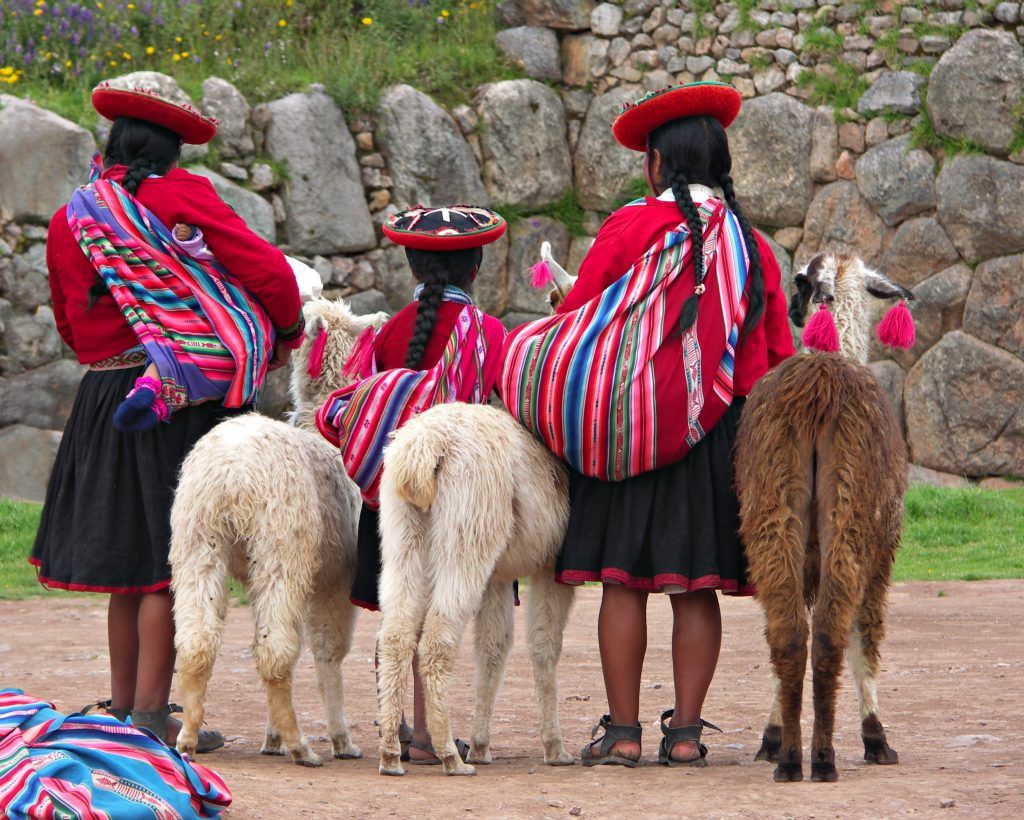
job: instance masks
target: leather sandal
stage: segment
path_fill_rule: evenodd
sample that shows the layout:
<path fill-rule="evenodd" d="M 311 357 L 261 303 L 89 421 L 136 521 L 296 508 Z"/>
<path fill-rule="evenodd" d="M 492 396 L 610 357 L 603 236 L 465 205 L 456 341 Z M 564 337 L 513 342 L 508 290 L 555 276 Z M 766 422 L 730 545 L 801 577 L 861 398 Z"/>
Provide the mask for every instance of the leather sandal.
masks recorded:
<path fill-rule="evenodd" d="M 697 724 L 672 728 L 668 726 L 667 722 L 674 714 L 674 708 L 664 712 L 661 716 L 661 729 L 663 736 L 659 746 L 658 762 L 669 767 L 681 767 L 685 766 L 698 768 L 707 766 L 708 747 L 701 742 L 702 730 L 706 727 L 721 732 L 720 728 L 702 719 Z M 682 742 L 691 742 L 696 744 L 698 753 L 696 757 L 685 760 L 677 760 L 671 757 L 671 752 L 675 745 Z"/>
<path fill-rule="evenodd" d="M 168 719 L 173 712 L 183 712 L 182 707 L 175 705 L 169 704 L 157 710 L 148 712 L 132 709 L 131 713 L 132 725 L 150 732 L 167 745 L 174 747 L 173 743 L 168 743 Z M 224 746 L 224 737 L 219 731 L 208 729 L 199 729 L 195 753 L 200 754 L 210 752 Z"/>
<path fill-rule="evenodd" d="M 84 716 L 100 714 L 105 714 L 114 717 L 122 723 L 126 721 L 131 712 L 131 708 L 118 708 L 116 709 L 111 707 L 112 701 L 108 699 L 88 704 L 80 709 L 79 713 Z"/>
<path fill-rule="evenodd" d="M 432 744 L 419 741 L 412 739 L 409 743 L 409 748 L 413 748 L 428 753 L 433 756 L 429 758 L 421 758 L 409 757 L 408 762 L 412 765 L 423 765 L 432 766 L 441 764 L 441 760 L 437 755 Z M 459 738 L 455 738 L 454 742 L 459 755 L 462 761 L 466 763 L 470 749 L 469 744 Z"/>
<path fill-rule="evenodd" d="M 584 746 L 581 751 L 581 761 L 583 765 L 589 767 L 597 765 L 620 765 L 633 768 L 639 765 L 639 758 L 635 759 L 613 749 L 614 745 L 620 741 L 635 742 L 640 745 L 642 734 L 642 726 L 638 723 L 632 726 L 611 724 L 610 715 L 605 714 L 600 720 L 599 724 L 594 727 L 591 734 L 591 742 Z M 596 754 L 593 750 L 594 741 L 601 741 L 599 750 Z M 602 730 L 604 734 L 598 739 L 597 733 Z"/>

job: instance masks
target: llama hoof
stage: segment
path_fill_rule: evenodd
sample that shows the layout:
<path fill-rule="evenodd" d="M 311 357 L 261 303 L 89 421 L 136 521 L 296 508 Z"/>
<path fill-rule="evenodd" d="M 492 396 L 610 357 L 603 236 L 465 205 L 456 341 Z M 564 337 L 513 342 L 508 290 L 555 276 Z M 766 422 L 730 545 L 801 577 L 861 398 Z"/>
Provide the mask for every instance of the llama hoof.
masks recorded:
<path fill-rule="evenodd" d="M 280 735 L 272 734 L 267 734 L 259 753 L 264 755 L 283 756 L 286 752 Z"/>
<path fill-rule="evenodd" d="M 781 726 L 768 725 L 764 729 L 761 746 L 755 756 L 755 761 L 765 760 L 771 762 L 777 763 L 779 759 L 779 751 L 781 747 Z"/>
<path fill-rule="evenodd" d="M 545 764 L 551 766 L 570 766 L 575 765 L 576 759 L 568 752 L 563 748 L 552 755 L 545 754 Z"/>
<path fill-rule="evenodd" d="M 443 761 L 445 774 L 449 776 L 473 776 L 477 773 L 475 767 L 463 762 L 457 753 L 456 755 L 446 756 Z"/>
<path fill-rule="evenodd" d="M 382 753 L 380 758 L 379 769 L 379 774 L 385 776 L 401 776 L 406 773 L 402 765 L 399 754 Z"/>
<path fill-rule="evenodd" d="M 363 756 L 363 752 L 357 745 L 353 744 L 349 738 L 336 738 L 332 739 L 332 749 L 333 757 L 337 759 L 361 759 Z"/>
<path fill-rule="evenodd" d="M 774 773 L 774 782 L 798 782 L 803 780 L 802 764 L 799 762 L 780 762 L 777 767 Z"/>
<path fill-rule="evenodd" d="M 320 756 L 310 750 L 305 751 L 296 751 L 292 753 L 293 762 L 298 765 L 313 768 L 323 767 L 323 761 Z"/>
<path fill-rule="evenodd" d="M 898 753 L 888 745 L 884 729 L 877 716 L 872 714 L 862 720 L 862 738 L 865 750 L 864 757 L 865 761 L 882 765 L 893 765 L 899 762 Z"/>
<path fill-rule="evenodd" d="M 830 762 L 813 762 L 811 769 L 811 781 L 818 782 L 834 782 L 838 780 L 839 776 L 834 764 Z"/>
<path fill-rule="evenodd" d="M 264 745 L 260 750 L 260 754 L 271 756 L 283 756 L 286 754 L 285 749 L 281 746 L 270 746 Z"/>
<path fill-rule="evenodd" d="M 179 734 L 179 739 L 175 746 L 178 753 L 184 756 L 188 756 L 193 761 L 196 757 L 196 750 L 197 742 L 186 742 L 182 740 Z"/>
<path fill-rule="evenodd" d="M 467 758 L 468 763 L 479 765 L 490 765 L 492 761 L 491 755 L 489 749 L 489 745 L 478 745 L 473 743 Z"/>

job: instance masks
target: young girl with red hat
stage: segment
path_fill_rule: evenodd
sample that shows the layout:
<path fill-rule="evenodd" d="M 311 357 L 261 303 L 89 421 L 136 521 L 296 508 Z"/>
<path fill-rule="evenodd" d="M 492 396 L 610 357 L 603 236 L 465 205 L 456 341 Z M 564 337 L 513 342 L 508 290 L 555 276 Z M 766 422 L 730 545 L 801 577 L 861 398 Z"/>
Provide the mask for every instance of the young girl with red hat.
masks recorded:
<path fill-rule="evenodd" d="M 382 454 L 390 433 L 413 415 L 439 403 L 454 401 L 485 403 L 494 388 L 500 369 L 505 331 L 500 321 L 475 307 L 470 293 L 482 261 L 483 246 L 500 238 L 507 226 L 501 216 L 485 208 L 461 206 L 437 207 L 418 206 L 391 216 L 382 228 L 387 237 L 403 247 L 416 282 L 415 299 L 380 328 L 359 339 L 346 368 L 358 381 L 332 395 L 317 415 L 318 428 L 329 441 L 341 446 L 346 469 L 362 490 L 364 501 L 359 521 L 357 570 L 350 597 L 354 604 L 377 611 L 381 552 L 379 529 L 379 486 Z M 405 755 L 411 763 L 434 765 L 440 762 L 434 754 L 425 723 L 422 688 L 414 667 L 414 725 Z M 466 743 L 457 741 L 463 757 L 469 751 Z"/>
<path fill-rule="evenodd" d="M 53 215 L 48 231 L 47 262 L 55 318 L 60 335 L 89 369 L 82 379 L 56 458 L 31 559 L 44 586 L 109 594 L 108 625 L 112 698 L 99 704 L 122 720 L 131 713 L 133 720 L 173 744 L 178 725 L 168 704 L 175 655 L 169 564 L 170 512 L 179 466 L 195 442 L 225 416 L 248 407 L 267 370 L 285 365 L 291 349 L 301 344 L 303 327 L 296 279 L 282 253 L 248 229 L 243 220 L 217 196 L 208 180 L 177 167 L 182 143 L 206 143 L 216 134 L 216 122 L 188 107 L 176 105 L 147 90 L 119 90 L 103 84 L 92 93 L 94 108 L 113 122 L 98 176 Z M 194 294 L 185 286 L 211 274 L 172 252 L 170 227 L 180 223 L 198 226 L 224 271 L 215 287 L 220 300 L 208 303 L 244 326 L 225 330 L 205 316 L 195 317 L 213 346 L 222 338 L 231 340 L 230 356 L 217 354 L 213 365 L 160 326 L 158 306 L 171 296 L 184 306 Z M 183 390 L 198 385 L 210 391 L 204 404 L 187 401 L 166 423 L 128 436 L 114 429 L 113 414 L 141 376 L 154 350 L 183 373 Z M 223 744 L 219 732 L 203 731 L 200 752 Z M 168 291 L 157 297 L 141 291 L 168 282 Z"/>
<path fill-rule="evenodd" d="M 511 333 L 501 391 L 509 409 L 570 464 L 570 518 L 556 573 L 561 583 L 603 582 L 598 636 L 609 708 L 582 754 L 584 764 L 636 765 L 641 755 L 640 683 L 647 642 L 646 606 L 650 592 L 667 592 L 673 611 L 674 706 L 662 715 L 659 762 L 668 765 L 704 765 L 702 706 L 716 667 L 721 641 L 721 620 L 716 592 L 750 595 L 738 525 L 731 450 L 745 396 L 768 369 L 794 352 L 777 264 L 768 245 L 750 226 L 735 195 L 726 129 L 740 110 L 740 94 L 724 83 L 697 83 L 653 93 L 628 106 L 612 126 L 618 142 L 644 154 L 643 170 L 652 193 L 614 212 L 602 225 L 573 286 L 554 317 L 537 323 L 537 332 Z M 528 405 L 522 384 L 531 386 Z"/>

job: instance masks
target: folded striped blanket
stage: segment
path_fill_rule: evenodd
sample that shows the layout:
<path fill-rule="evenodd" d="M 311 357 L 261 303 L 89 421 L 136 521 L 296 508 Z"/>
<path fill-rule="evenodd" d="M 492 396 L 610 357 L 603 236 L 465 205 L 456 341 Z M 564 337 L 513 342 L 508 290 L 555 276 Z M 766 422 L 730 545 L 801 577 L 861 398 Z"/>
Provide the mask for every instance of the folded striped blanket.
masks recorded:
<path fill-rule="evenodd" d="M 733 400 L 733 358 L 747 309 L 747 255 L 740 225 L 720 200 L 711 197 L 698 208 L 704 227 L 705 292 L 700 296 L 697 322 L 681 335 L 678 330 L 683 304 L 695 292 L 690 235 L 685 221 L 666 233 L 624 274 L 600 294 L 577 309 L 528 323 L 508 333 L 499 391 L 509 411 L 556 455 L 582 474 L 604 480 L 621 480 L 679 461 L 718 422 Z M 654 358 L 667 344 L 678 347 L 672 368 L 656 368 Z"/>

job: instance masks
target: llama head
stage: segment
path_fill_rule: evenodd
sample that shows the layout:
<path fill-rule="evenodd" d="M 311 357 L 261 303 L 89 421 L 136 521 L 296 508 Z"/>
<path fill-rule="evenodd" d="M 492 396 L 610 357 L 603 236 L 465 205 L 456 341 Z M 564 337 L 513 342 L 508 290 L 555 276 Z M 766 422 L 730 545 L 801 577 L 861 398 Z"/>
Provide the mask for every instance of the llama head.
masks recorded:
<path fill-rule="evenodd" d="M 540 260 L 530 268 L 531 280 L 531 285 L 536 288 L 541 288 L 553 283 L 555 287 L 549 292 L 548 301 L 552 309 L 556 309 L 564 299 L 576 281 L 577 277 L 572 276 L 555 260 L 551 250 L 550 242 L 544 241 L 541 246 Z"/>
<path fill-rule="evenodd" d="M 912 292 L 891 280 L 881 273 L 865 265 L 861 259 L 852 255 L 825 252 L 815 256 L 794 277 L 795 291 L 790 301 L 789 318 L 798 327 L 804 327 L 810 313 L 824 306 L 833 314 L 838 333 L 840 354 L 864 363 L 867 357 L 869 311 L 865 294 L 881 299 L 914 299 Z"/>
<path fill-rule="evenodd" d="M 357 337 L 369 328 L 377 328 L 387 320 L 388 314 L 381 312 L 368 315 L 356 315 L 343 299 L 330 300 L 319 298 L 305 303 L 303 310 L 305 321 L 305 337 L 301 346 L 292 356 L 290 390 L 294 410 L 291 415 L 292 424 L 316 432 L 315 414 L 324 401 L 336 390 L 344 386 L 351 379 L 342 375 L 342 367 L 352 351 Z"/>

